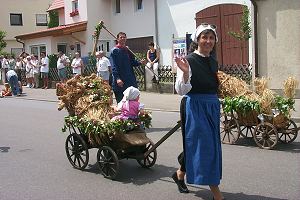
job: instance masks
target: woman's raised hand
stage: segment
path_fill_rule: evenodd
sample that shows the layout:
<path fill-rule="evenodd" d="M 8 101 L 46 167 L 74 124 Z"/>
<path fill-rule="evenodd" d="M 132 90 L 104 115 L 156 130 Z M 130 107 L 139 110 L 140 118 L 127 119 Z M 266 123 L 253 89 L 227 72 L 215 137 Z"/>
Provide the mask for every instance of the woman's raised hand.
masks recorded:
<path fill-rule="evenodd" d="M 175 57 L 175 61 L 177 65 L 183 72 L 184 73 L 188 73 L 189 71 L 189 65 L 187 60 L 185 60 L 187 59 L 183 57 L 179 58 L 181 57 Z"/>

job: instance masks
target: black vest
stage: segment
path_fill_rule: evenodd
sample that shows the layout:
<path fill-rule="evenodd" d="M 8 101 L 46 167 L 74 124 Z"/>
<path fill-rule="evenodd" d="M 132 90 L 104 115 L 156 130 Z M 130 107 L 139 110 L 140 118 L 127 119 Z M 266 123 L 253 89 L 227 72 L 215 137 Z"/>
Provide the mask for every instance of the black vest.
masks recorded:
<path fill-rule="evenodd" d="M 217 94 L 219 85 L 217 77 L 218 65 L 217 61 L 211 56 L 209 57 L 203 57 L 195 53 L 190 53 L 186 58 L 188 61 L 191 68 L 192 73 L 191 80 L 192 89 L 189 93 L 211 94 Z"/>

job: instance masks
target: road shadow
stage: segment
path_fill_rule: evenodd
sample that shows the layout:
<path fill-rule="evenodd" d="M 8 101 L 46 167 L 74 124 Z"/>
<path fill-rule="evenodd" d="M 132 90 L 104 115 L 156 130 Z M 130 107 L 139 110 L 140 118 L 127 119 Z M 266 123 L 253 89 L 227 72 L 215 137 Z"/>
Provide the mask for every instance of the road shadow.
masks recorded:
<path fill-rule="evenodd" d="M 10 148 L 11 147 L 0 147 L 0 152 L 3 153 L 8 153 Z"/>
<path fill-rule="evenodd" d="M 300 153 L 300 142 L 295 141 L 291 143 L 286 144 L 279 141 L 278 142 L 272 151 L 281 151 L 293 153 Z M 239 138 L 236 144 L 235 145 L 243 146 L 251 148 L 259 148 L 255 142 L 253 138 Z"/>
<path fill-rule="evenodd" d="M 27 93 L 22 93 L 21 92 L 20 97 L 23 97 L 28 96 Z"/>
<path fill-rule="evenodd" d="M 114 180 L 115 181 L 120 182 L 125 184 L 129 184 L 142 185 L 152 183 L 156 181 L 165 179 L 171 177 L 172 173 L 177 170 L 177 168 L 160 165 L 156 164 L 150 168 L 144 168 L 139 165 L 136 160 L 120 160 L 119 165 L 119 172 L 117 176 Z M 82 171 L 98 174 L 101 174 L 97 163 L 94 164 L 89 164 L 85 170 Z"/>
<path fill-rule="evenodd" d="M 226 199 L 231 200 L 289 200 L 287 199 L 277 198 L 261 196 L 262 195 L 251 195 L 242 193 L 238 193 L 222 192 L 223 195 Z M 190 192 L 196 194 L 194 195 L 201 198 L 204 200 L 211 200 L 212 198 L 212 194 L 210 190 L 205 188 L 194 187 L 189 185 L 188 187 L 191 188 L 196 188 L 200 189 L 195 192 L 193 191 Z"/>

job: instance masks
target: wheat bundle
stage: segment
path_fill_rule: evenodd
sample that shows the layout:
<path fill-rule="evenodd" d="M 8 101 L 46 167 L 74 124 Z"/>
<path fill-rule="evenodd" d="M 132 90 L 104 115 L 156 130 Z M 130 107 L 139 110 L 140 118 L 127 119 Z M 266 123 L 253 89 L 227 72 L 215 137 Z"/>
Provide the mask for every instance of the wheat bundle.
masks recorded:
<path fill-rule="evenodd" d="M 112 92 L 110 86 L 100 78 L 98 78 L 94 73 L 90 76 L 85 77 L 77 76 L 73 77 L 64 84 L 58 84 L 57 86 L 56 93 L 60 101 L 59 104 L 59 110 L 66 108 L 71 116 L 77 115 L 75 116 L 81 117 L 85 116 L 89 119 L 96 120 L 107 120 L 108 116 L 107 113 L 111 112 Z"/>
<path fill-rule="evenodd" d="M 270 109 L 274 108 L 275 100 L 275 96 L 273 92 L 269 89 L 265 89 L 259 99 L 258 99 L 260 103 L 262 111 L 267 114 L 272 114 L 272 110 Z"/>
<path fill-rule="evenodd" d="M 265 89 L 269 88 L 268 87 L 267 82 L 268 84 L 268 79 L 264 77 L 260 77 L 262 78 L 255 78 L 253 83 L 254 83 L 255 92 L 259 95 L 262 95 Z"/>
<path fill-rule="evenodd" d="M 283 85 L 284 91 L 284 93 L 285 97 L 290 98 L 294 98 L 295 96 L 295 91 L 298 86 L 299 82 L 293 77 L 288 77 L 288 79 L 284 81 Z"/>
<path fill-rule="evenodd" d="M 244 81 L 237 78 L 229 75 L 221 71 L 220 70 L 217 74 L 220 85 L 219 86 L 219 95 L 221 98 L 228 97 L 236 97 L 243 96 L 248 99 L 251 100 L 256 100 L 258 99 L 258 95 L 254 92 L 249 89 L 249 85 Z"/>

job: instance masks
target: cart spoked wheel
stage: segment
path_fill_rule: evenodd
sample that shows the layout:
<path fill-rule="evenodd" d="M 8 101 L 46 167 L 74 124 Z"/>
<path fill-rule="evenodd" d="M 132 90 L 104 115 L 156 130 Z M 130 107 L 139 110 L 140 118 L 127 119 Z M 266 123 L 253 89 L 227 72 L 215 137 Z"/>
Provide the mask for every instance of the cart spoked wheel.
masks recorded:
<path fill-rule="evenodd" d="M 79 135 L 75 133 L 71 133 L 67 138 L 65 144 L 65 148 L 68 160 L 74 168 L 82 170 L 83 169 L 86 167 L 89 161 L 89 153 L 87 145 L 83 138 Z"/>
<path fill-rule="evenodd" d="M 253 135 L 254 136 L 254 140 L 259 147 L 265 149 L 273 149 L 276 144 L 277 144 L 278 140 L 278 133 L 276 128 L 275 127 L 275 126 L 268 122 L 265 122 L 258 124 L 255 129 L 255 131 Z"/>
<path fill-rule="evenodd" d="M 157 152 L 155 148 L 149 155 L 144 158 L 145 159 L 139 160 L 137 158 L 137 161 L 141 166 L 145 168 L 149 168 L 153 166 L 155 164 L 157 157 Z M 145 149 L 143 153 L 148 151 L 154 144 L 150 139 L 150 142 L 147 144 Z"/>
<path fill-rule="evenodd" d="M 119 161 L 117 156 L 114 150 L 111 148 L 107 146 L 104 146 L 100 147 L 97 153 L 97 160 L 99 167 L 100 170 L 102 174 L 105 178 L 114 179 L 117 175 L 119 171 Z"/>
<path fill-rule="evenodd" d="M 248 139 L 253 137 L 253 135 L 255 128 L 254 126 L 247 126 L 241 125 L 243 126 L 240 126 L 241 131 L 240 134 L 242 137 Z"/>
<path fill-rule="evenodd" d="M 297 126 L 295 122 L 291 120 L 289 120 L 289 122 L 287 126 L 282 128 L 278 130 L 278 136 L 280 141 L 284 143 L 289 143 L 293 142 L 296 138 L 298 134 L 298 130 Z"/>
<path fill-rule="evenodd" d="M 237 120 L 233 117 L 231 117 L 225 114 L 226 115 L 222 116 L 220 120 L 221 120 L 220 124 L 221 128 L 220 130 L 221 138 L 222 143 L 227 144 L 235 144 L 236 142 L 239 138 L 240 134 L 240 127 Z"/>

